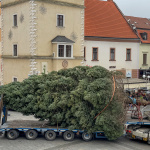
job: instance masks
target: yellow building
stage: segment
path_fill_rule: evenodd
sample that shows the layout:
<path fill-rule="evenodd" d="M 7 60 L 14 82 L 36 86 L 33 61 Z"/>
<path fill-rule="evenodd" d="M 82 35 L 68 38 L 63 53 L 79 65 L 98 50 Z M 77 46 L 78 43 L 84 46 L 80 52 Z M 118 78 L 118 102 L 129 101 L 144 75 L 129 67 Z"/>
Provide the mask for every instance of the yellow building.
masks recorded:
<path fill-rule="evenodd" d="M 139 78 L 143 78 L 143 76 L 144 74 L 146 78 L 147 77 L 150 75 L 150 20 L 146 18 L 134 17 L 130 16 L 126 16 L 127 21 L 128 21 L 135 31 L 139 37 L 141 41 L 140 45 L 139 58 Z M 146 79 L 149 80 L 149 78 Z"/>
<path fill-rule="evenodd" d="M 61 69 L 66 68 L 70 68 L 76 66 L 81 65 L 83 57 L 84 47 L 84 0 L 2 0 L 2 52 L 3 64 L 2 83 L 6 84 L 13 81 L 22 81 L 30 75 L 35 74 L 47 73 L 52 71 Z"/>
<path fill-rule="evenodd" d="M 1 8 L 0 9 L 0 84 L 1 86 L 2 76 L 2 62 L 1 55 L 2 55 L 1 52 L 2 54 L 1 49 Z M 1 2 L 0 1 L 0 6 L 1 6 Z"/>

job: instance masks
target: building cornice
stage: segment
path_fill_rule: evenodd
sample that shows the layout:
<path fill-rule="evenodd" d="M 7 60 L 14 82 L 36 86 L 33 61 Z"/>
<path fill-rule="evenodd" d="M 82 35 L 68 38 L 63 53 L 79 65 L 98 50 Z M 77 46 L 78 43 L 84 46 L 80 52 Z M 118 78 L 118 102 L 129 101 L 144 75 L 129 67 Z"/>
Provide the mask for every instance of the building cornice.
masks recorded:
<path fill-rule="evenodd" d="M 54 57 L 50 56 L 34 56 L 28 55 L 24 55 L 20 56 L 22 55 L 15 57 L 11 55 L 2 55 L 2 58 L 7 59 L 51 59 Z"/>
<path fill-rule="evenodd" d="M 84 58 L 80 56 L 75 56 L 72 58 L 56 58 L 52 56 L 38 56 L 24 55 L 26 56 L 22 55 L 24 56 L 19 56 L 15 57 L 10 55 L 2 55 L 1 57 L 4 59 L 37 59 L 35 60 L 39 59 L 43 59 L 56 60 L 65 60 L 63 59 L 68 60 L 81 60 Z"/>
<path fill-rule="evenodd" d="M 16 5 L 30 1 L 28 0 L 17 0 L 19 1 L 11 2 L 6 4 L 2 4 L 1 7 L 2 8 L 10 7 Z"/>
<path fill-rule="evenodd" d="M 140 43 L 140 39 L 138 38 L 121 38 L 107 37 L 103 37 L 89 36 L 85 36 L 84 38 L 85 40 L 98 41 L 106 41 L 119 42 L 135 42 Z"/>
<path fill-rule="evenodd" d="M 57 0 L 33 0 L 36 1 L 42 2 L 58 5 L 71 7 L 82 8 L 82 9 L 86 7 L 84 5 L 80 5 L 66 2 L 64 2 Z M 1 8 L 4 8 L 9 7 L 23 3 L 30 1 L 31 0 L 17 0 L 19 1 L 11 2 L 6 4 L 2 4 Z"/>

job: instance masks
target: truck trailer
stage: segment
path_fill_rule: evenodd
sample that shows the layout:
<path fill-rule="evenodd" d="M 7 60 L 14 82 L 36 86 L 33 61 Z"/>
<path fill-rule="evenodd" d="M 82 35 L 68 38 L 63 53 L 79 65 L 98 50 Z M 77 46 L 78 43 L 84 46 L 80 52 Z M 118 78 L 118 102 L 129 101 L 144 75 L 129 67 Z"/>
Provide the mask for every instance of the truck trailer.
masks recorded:
<path fill-rule="evenodd" d="M 99 131 L 92 133 L 87 133 L 86 131 L 77 129 L 71 130 L 70 130 L 66 128 L 61 128 L 54 126 L 48 126 L 47 123 L 49 122 L 45 121 L 37 121 L 25 120 L 21 120 L 7 121 L 7 111 L 5 107 L 3 107 L 2 120 L 2 124 L 0 130 L 0 135 L 6 135 L 6 136 L 9 140 L 13 140 L 17 139 L 20 135 L 25 135 L 26 139 L 30 140 L 34 140 L 39 136 L 37 135 L 41 135 L 46 138 L 45 139 L 50 141 L 55 140 L 57 136 L 62 136 L 64 140 L 68 141 L 72 141 L 76 135 L 79 136 L 81 136 L 84 141 L 89 141 L 93 139 L 94 138 L 98 139 L 99 138 L 106 138 L 106 137 L 103 131 Z"/>

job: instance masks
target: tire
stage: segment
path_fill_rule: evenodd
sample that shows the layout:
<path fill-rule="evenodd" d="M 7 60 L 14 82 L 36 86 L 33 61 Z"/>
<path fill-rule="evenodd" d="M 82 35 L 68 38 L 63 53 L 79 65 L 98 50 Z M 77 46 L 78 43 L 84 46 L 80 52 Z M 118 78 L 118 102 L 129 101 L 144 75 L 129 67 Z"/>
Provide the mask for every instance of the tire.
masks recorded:
<path fill-rule="evenodd" d="M 14 140 L 19 137 L 19 132 L 16 130 L 12 129 L 10 130 L 6 133 L 6 137 L 10 140 Z"/>
<path fill-rule="evenodd" d="M 45 135 L 45 139 L 49 141 L 55 140 L 56 138 L 56 133 L 54 131 L 50 130 L 46 132 Z"/>
<path fill-rule="evenodd" d="M 91 134 L 89 134 L 85 132 L 83 133 L 82 134 L 82 139 L 85 141 L 91 141 L 93 137 L 93 135 Z"/>
<path fill-rule="evenodd" d="M 33 130 L 28 130 L 25 134 L 26 138 L 29 140 L 35 140 L 36 139 L 38 135 L 37 131 Z"/>
<path fill-rule="evenodd" d="M 131 136 L 133 135 L 128 135 L 128 133 L 125 137 L 131 140 L 133 140 L 135 139 Z"/>
<path fill-rule="evenodd" d="M 75 140 L 74 139 L 74 133 L 71 131 L 67 131 L 65 132 L 64 132 L 63 136 L 64 140 L 69 141 Z"/>

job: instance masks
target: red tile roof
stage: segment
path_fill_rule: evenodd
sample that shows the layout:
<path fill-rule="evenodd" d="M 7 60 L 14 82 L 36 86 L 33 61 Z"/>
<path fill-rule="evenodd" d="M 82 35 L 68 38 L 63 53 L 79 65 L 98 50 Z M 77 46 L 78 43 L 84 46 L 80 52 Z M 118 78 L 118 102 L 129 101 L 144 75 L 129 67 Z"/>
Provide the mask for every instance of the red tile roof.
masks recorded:
<path fill-rule="evenodd" d="M 144 18 L 129 16 L 125 16 L 126 20 L 131 24 L 135 24 L 133 25 L 137 27 L 137 28 L 150 29 L 150 20 L 146 19 L 148 18 Z"/>
<path fill-rule="evenodd" d="M 114 2 L 110 1 L 91 0 L 85 0 L 85 36 L 107 37 L 120 38 L 138 38 L 136 34 L 133 31 L 121 13 L 119 9 Z"/>
<path fill-rule="evenodd" d="M 150 44 L 150 30 L 143 30 L 137 29 L 138 35 L 140 38 L 142 43 L 145 43 Z M 145 31 L 147 34 L 147 40 L 143 40 L 140 34 L 140 33 L 144 33 Z"/>

